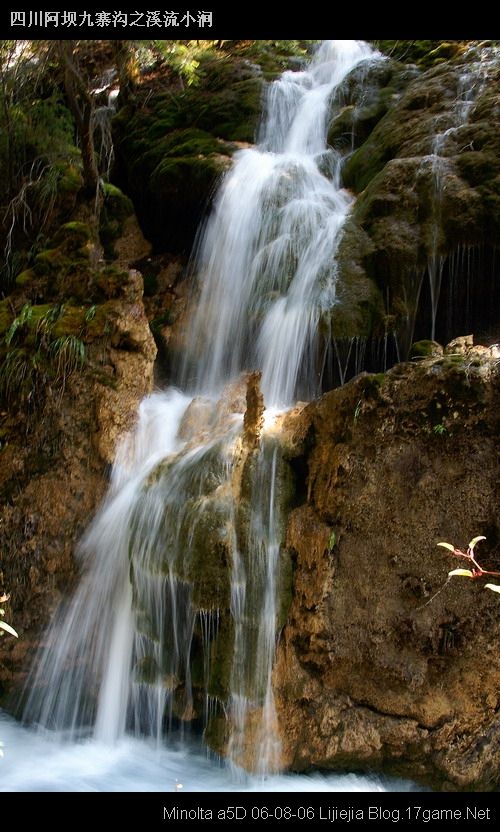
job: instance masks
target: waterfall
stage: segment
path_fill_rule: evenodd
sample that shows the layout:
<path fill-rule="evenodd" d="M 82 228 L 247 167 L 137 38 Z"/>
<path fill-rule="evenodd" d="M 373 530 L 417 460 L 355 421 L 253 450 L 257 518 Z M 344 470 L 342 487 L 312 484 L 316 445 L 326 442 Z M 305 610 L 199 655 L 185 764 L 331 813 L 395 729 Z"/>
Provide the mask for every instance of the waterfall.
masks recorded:
<path fill-rule="evenodd" d="M 253 448 L 246 444 L 244 425 L 246 371 L 260 370 L 262 391 L 268 412 L 264 425 L 272 424 L 274 413 L 293 404 L 296 394 L 314 396 L 319 386 L 317 330 L 322 313 L 335 303 L 336 249 L 353 198 L 340 187 L 340 154 L 326 146 L 328 118 L 337 87 L 356 64 L 376 56 L 369 46 L 357 41 L 323 42 L 306 70 L 286 73 L 269 87 L 258 146 L 238 152 L 222 184 L 195 255 L 200 291 L 188 330 L 185 358 L 177 374 L 180 388 L 152 395 L 141 404 L 137 426 L 121 445 L 113 470 L 110 491 L 78 549 L 84 575 L 75 596 L 55 616 L 30 679 L 25 717 L 42 725 L 65 729 L 70 736 L 91 730 L 103 741 L 112 741 L 128 730 L 162 739 L 167 730 L 199 720 L 211 745 L 224 746 L 234 764 L 265 773 L 280 766 L 279 734 L 273 698 L 272 673 L 279 613 L 278 594 L 283 575 L 287 472 L 276 435 L 264 427 Z"/>
<path fill-rule="evenodd" d="M 323 42 L 309 68 L 301 72 L 287 71 L 269 88 L 258 146 L 236 153 L 234 166 L 223 182 L 212 213 L 200 241 L 197 261 L 203 284 L 190 331 L 182 377 L 183 384 L 212 394 L 244 369 L 262 369 L 262 387 L 267 406 L 289 407 L 297 394 L 310 399 L 319 388 L 317 330 L 321 313 L 335 304 L 336 263 L 335 256 L 342 228 L 353 199 L 340 185 L 341 154 L 326 145 L 327 120 L 334 91 L 356 64 L 375 55 L 368 45 L 353 41 Z"/>

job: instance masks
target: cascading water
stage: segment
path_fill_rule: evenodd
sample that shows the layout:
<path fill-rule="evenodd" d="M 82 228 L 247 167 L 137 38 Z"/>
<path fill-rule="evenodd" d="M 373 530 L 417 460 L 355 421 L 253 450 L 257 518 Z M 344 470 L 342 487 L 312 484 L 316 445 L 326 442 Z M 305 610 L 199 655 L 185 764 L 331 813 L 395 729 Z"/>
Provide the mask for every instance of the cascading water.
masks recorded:
<path fill-rule="evenodd" d="M 283 578 L 283 532 L 287 474 L 276 436 L 259 427 L 273 420 L 257 414 L 255 443 L 249 443 L 244 424 L 245 390 L 241 372 L 259 369 L 265 404 L 274 410 L 292 405 L 296 395 L 312 395 L 318 390 L 318 326 L 322 313 L 335 302 L 335 253 L 352 198 L 340 188 L 341 156 L 326 145 L 327 117 L 336 88 L 355 65 L 376 55 L 367 45 L 353 40 L 322 43 L 308 69 L 286 73 L 269 88 L 259 145 L 236 154 L 234 166 L 224 179 L 196 255 L 202 288 L 190 325 L 185 360 L 177 378 L 188 395 L 173 389 L 144 400 L 135 432 L 123 442 L 115 463 L 110 492 L 80 546 L 85 573 L 74 599 L 56 616 L 38 664 L 26 710 L 26 719 L 68 730 L 70 735 L 92 728 L 99 740 L 115 740 L 128 728 L 160 739 L 169 726 L 199 719 L 212 746 L 222 748 L 221 733 L 230 732 L 225 748 L 233 763 L 264 773 L 279 768 L 279 742 L 271 681 L 278 619 L 278 591 Z"/>
<path fill-rule="evenodd" d="M 352 68 L 375 54 L 368 45 L 353 41 L 324 42 L 307 71 L 286 73 L 269 88 L 259 146 L 236 153 L 234 167 L 223 183 L 198 251 L 199 269 L 203 278 L 201 293 L 193 319 L 182 379 L 183 383 L 212 394 L 244 369 L 262 369 L 262 388 L 267 406 L 289 406 L 297 393 L 306 398 L 317 393 L 321 361 L 317 353 L 317 332 L 321 313 L 334 305 L 336 274 L 335 252 L 352 199 L 340 186 L 341 154 L 326 146 L 328 109 L 335 90 Z"/>

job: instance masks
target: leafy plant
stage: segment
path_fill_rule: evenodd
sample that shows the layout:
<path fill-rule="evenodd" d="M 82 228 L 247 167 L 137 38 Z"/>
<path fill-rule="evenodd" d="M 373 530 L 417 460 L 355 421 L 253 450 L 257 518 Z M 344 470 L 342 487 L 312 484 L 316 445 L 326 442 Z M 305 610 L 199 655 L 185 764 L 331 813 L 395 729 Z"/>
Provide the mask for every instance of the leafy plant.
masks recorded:
<path fill-rule="evenodd" d="M 472 579 L 478 579 L 485 575 L 490 575 L 500 577 L 500 572 L 485 570 L 478 562 L 474 553 L 475 546 L 481 541 L 486 539 L 485 536 L 477 536 L 469 542 L 466 552 L 463 551 L 446 542 L 441 542 L 437 544 L 451 552 L 454 557 L 461 558 L 467 560 L 471 565 L 471 569 L 454 569 L 448 573 L 448 579 L 452 577 L 466 577 Z M 500 593 L 500 586 L 493 584 L 485 584 L 485 588 L 487 588 Z"/>
<path fill-rule="evenodd" d="M 0 621 L 0 636 L 3 636 L 4 632 L 6 632 L 14 637 L 18 638 L 18 634 L 12 626 L 1 620 Z M 11 596 L 3 594 L 5 595 L 0 596 L 0 603 L 7 602 Z M 0 617 L 3 617 L 5 613 L 4 609 L 0 608 Z"/>
<path fill-rule="evenodd" d="M 58 304 L 48 308 L 39 318 L 36 314 L 39 310 L 26 303 L 12 322 L 0 344 L 5 348 L 1 351 L 0 374 L 0 395 L 8 402 L 17 401 L 33 402 L 49 380 L 58 382 L 63 393 L 67 377 L 83 368 L 87 359 L 85 345 L 81 338 L 71 335 L 55 337 L 53 328 L 65 313 L 65 304 Z M 92 320 L 95 313 L 90 306 L 88 321 Z"/>
<path fill-rule="evenodd" d="M 12 626 L 1 620 L 5 613 L 4 609 L 0 607 L 0 637 L 7 633 L 17 638 L 19 637 L 17 632 Z M 6 594 L 0 595 L 0 604 L 9 601 L 10 596 Z M 4 743 L 0 742 L 0 758 L 4 756 L 3 751 L 3 744 Z"/>
<path fill-rule="evenodd" d="M 18 315 L 13 320 L 5 336 L 5 342 L 7 346 L 10 346 L 18 330 L 20 329 L 30 322 L 33 312 L 31 304 L 25 304 Z"/>
<path fill-rule="evenodd" d="M 433 428 L 433 432 L 437 435 L 446 435 L 448 431 L 444 424 L 440 423 L 436 424 Z"/>
<path fill-rule="evenodd" d="M 57 361 L 57 375 L 64 378 L 77 370 L 82 368 L 86 360 L 85 346 L 82 340 L 73 335 L 59 337 L 52 341 L 47 352 Z"/>
<path fill-rule="evenodd" d="M 37 333 L 41 332 L 50 331 L 53 325 L 61 318 L 64 313 L 65 307 L 65 303 L 61 303 L 47 309 L 47 312 L 40 317 L 37 327 Z"/>
<path fill-rule="evenodd" d="M 478 562 L 474 553 L 474 549 L 479 542 L 486 539 L 484 536 L 475 536 L 469 543 L 466 552 L 446 542 L 439 542 L 437 545 L 448 550 L 452 556 L 466 560 L 470 564 L 470 568 L 458 568 L 450 571 L 445 582 L 431 598 L 418 609 L 428 606 L 445 588 L 453 577 L 463 577 L 471 579 L 477 579 L 487 575 L 497 576 L 500 577 L 500 572 L 485 570 Z M 488 583 L 483 586 L 495 592 L 500 593 L 500 586 L 495 584 Z"/>
<path fill-rule="evenodd" d="M 95 317 L 97 306 L 94 304 L 89 307 L 89 308 L 85 313 L 85 322 L 88 323 L 92 321 Z"/>

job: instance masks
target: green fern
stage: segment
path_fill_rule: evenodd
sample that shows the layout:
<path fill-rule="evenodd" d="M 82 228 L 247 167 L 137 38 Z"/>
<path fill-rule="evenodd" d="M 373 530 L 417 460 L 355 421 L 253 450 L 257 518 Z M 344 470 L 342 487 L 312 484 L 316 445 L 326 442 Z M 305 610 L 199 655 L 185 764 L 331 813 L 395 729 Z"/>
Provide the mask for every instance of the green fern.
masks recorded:
<path fill-rule="evenodd" d="M 65 378 L 78 370 L 82 369 L 86 362 L 86 353 L 85 346 L 82 340 L 72 335 L 58 337 L 49 345 L 48 352 L 49 356 L 56 362 L 58 378 Z"/>
<path fill-rule="evenodd" d="M 13 320 L 5 336 L 5 343 L 9 347 L 17 333 L 23 327 L 31 321 L 33 313 L 33 307 L 29 304 L 25 304 L 18 315 Z"/>
<path fill-rule="evenodd" d="M 85 322 L 88 323 L 94 319 L 96 314 L 97 307 L 96 304 L 91 305 L 85 313 L 84 319 L 85 317 Z"/>
<path fill-rule="evenodd" d="M 20 348 L 15 348 L 8 350 L 0 367 L 0 395 L 8 402 L 18 399 L 31 398 L 35 385 L 36 368 L 32 359 L 33 358 L 26 349 Z"/>

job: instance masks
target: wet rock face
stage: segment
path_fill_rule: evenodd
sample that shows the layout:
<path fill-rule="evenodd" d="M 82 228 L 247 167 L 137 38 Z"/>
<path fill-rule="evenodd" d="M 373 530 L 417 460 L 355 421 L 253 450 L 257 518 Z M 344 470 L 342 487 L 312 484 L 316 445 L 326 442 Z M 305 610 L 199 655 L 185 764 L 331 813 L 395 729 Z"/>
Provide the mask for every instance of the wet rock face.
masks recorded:
<path fill-rule="evenodd" d="M 448 571 L 462 565 L 435 546 L 442 540 L 463 548 L 474 535 L 484 534 L 487 538 L 476 551 L 481 564 L 496 571 L 500 569 L 500 532 L 498 524 L 498 418 L 500 399 L 499 365 L 491 349 L 487 355 L 462 339 L 443 354 L 436 349 L 417 363 L 398 365 L 385 375 L 360 377 L 303 409 L 296 417 L 295 470 L 305 470 L 304 502 L 288 516 L 287 544 L 295 559 L 292 607 L 277 652 L 274 681 L 286 765 L 298 770 L 314 766 L 332 768 L 384 768 L 447 789 L 491 789 L 498 780 L 500 761 L 497 712 L 500 669 L 496 646 L 500 633 L 498 597 L 478 582 L 456 577 L 446 583 Z"/>
<path fill-rule="evenodd" d="M 498 84 L 500 65 L 496 47 L 467 48 L 459 44 L 455 50 L 440 52 L 434 66 L 426 70 L 389 59 L 355 71 L 345 82 L 343 109 L 333 120 L 329 131 L 332 145 L 347 154 L 343 169 L 343 182 L 358 195 L 339 248 L 339 306 L 333 310 L 333 332 L 342 336 L 396 334 L 401 358 L 407 357 L 411 340 L 436 337 L 447 341 L 465 331 L 476 331 L 486 337 L 498 328 L 499 281 L 494 259 L 498 236 L 499 129 Z"/>

